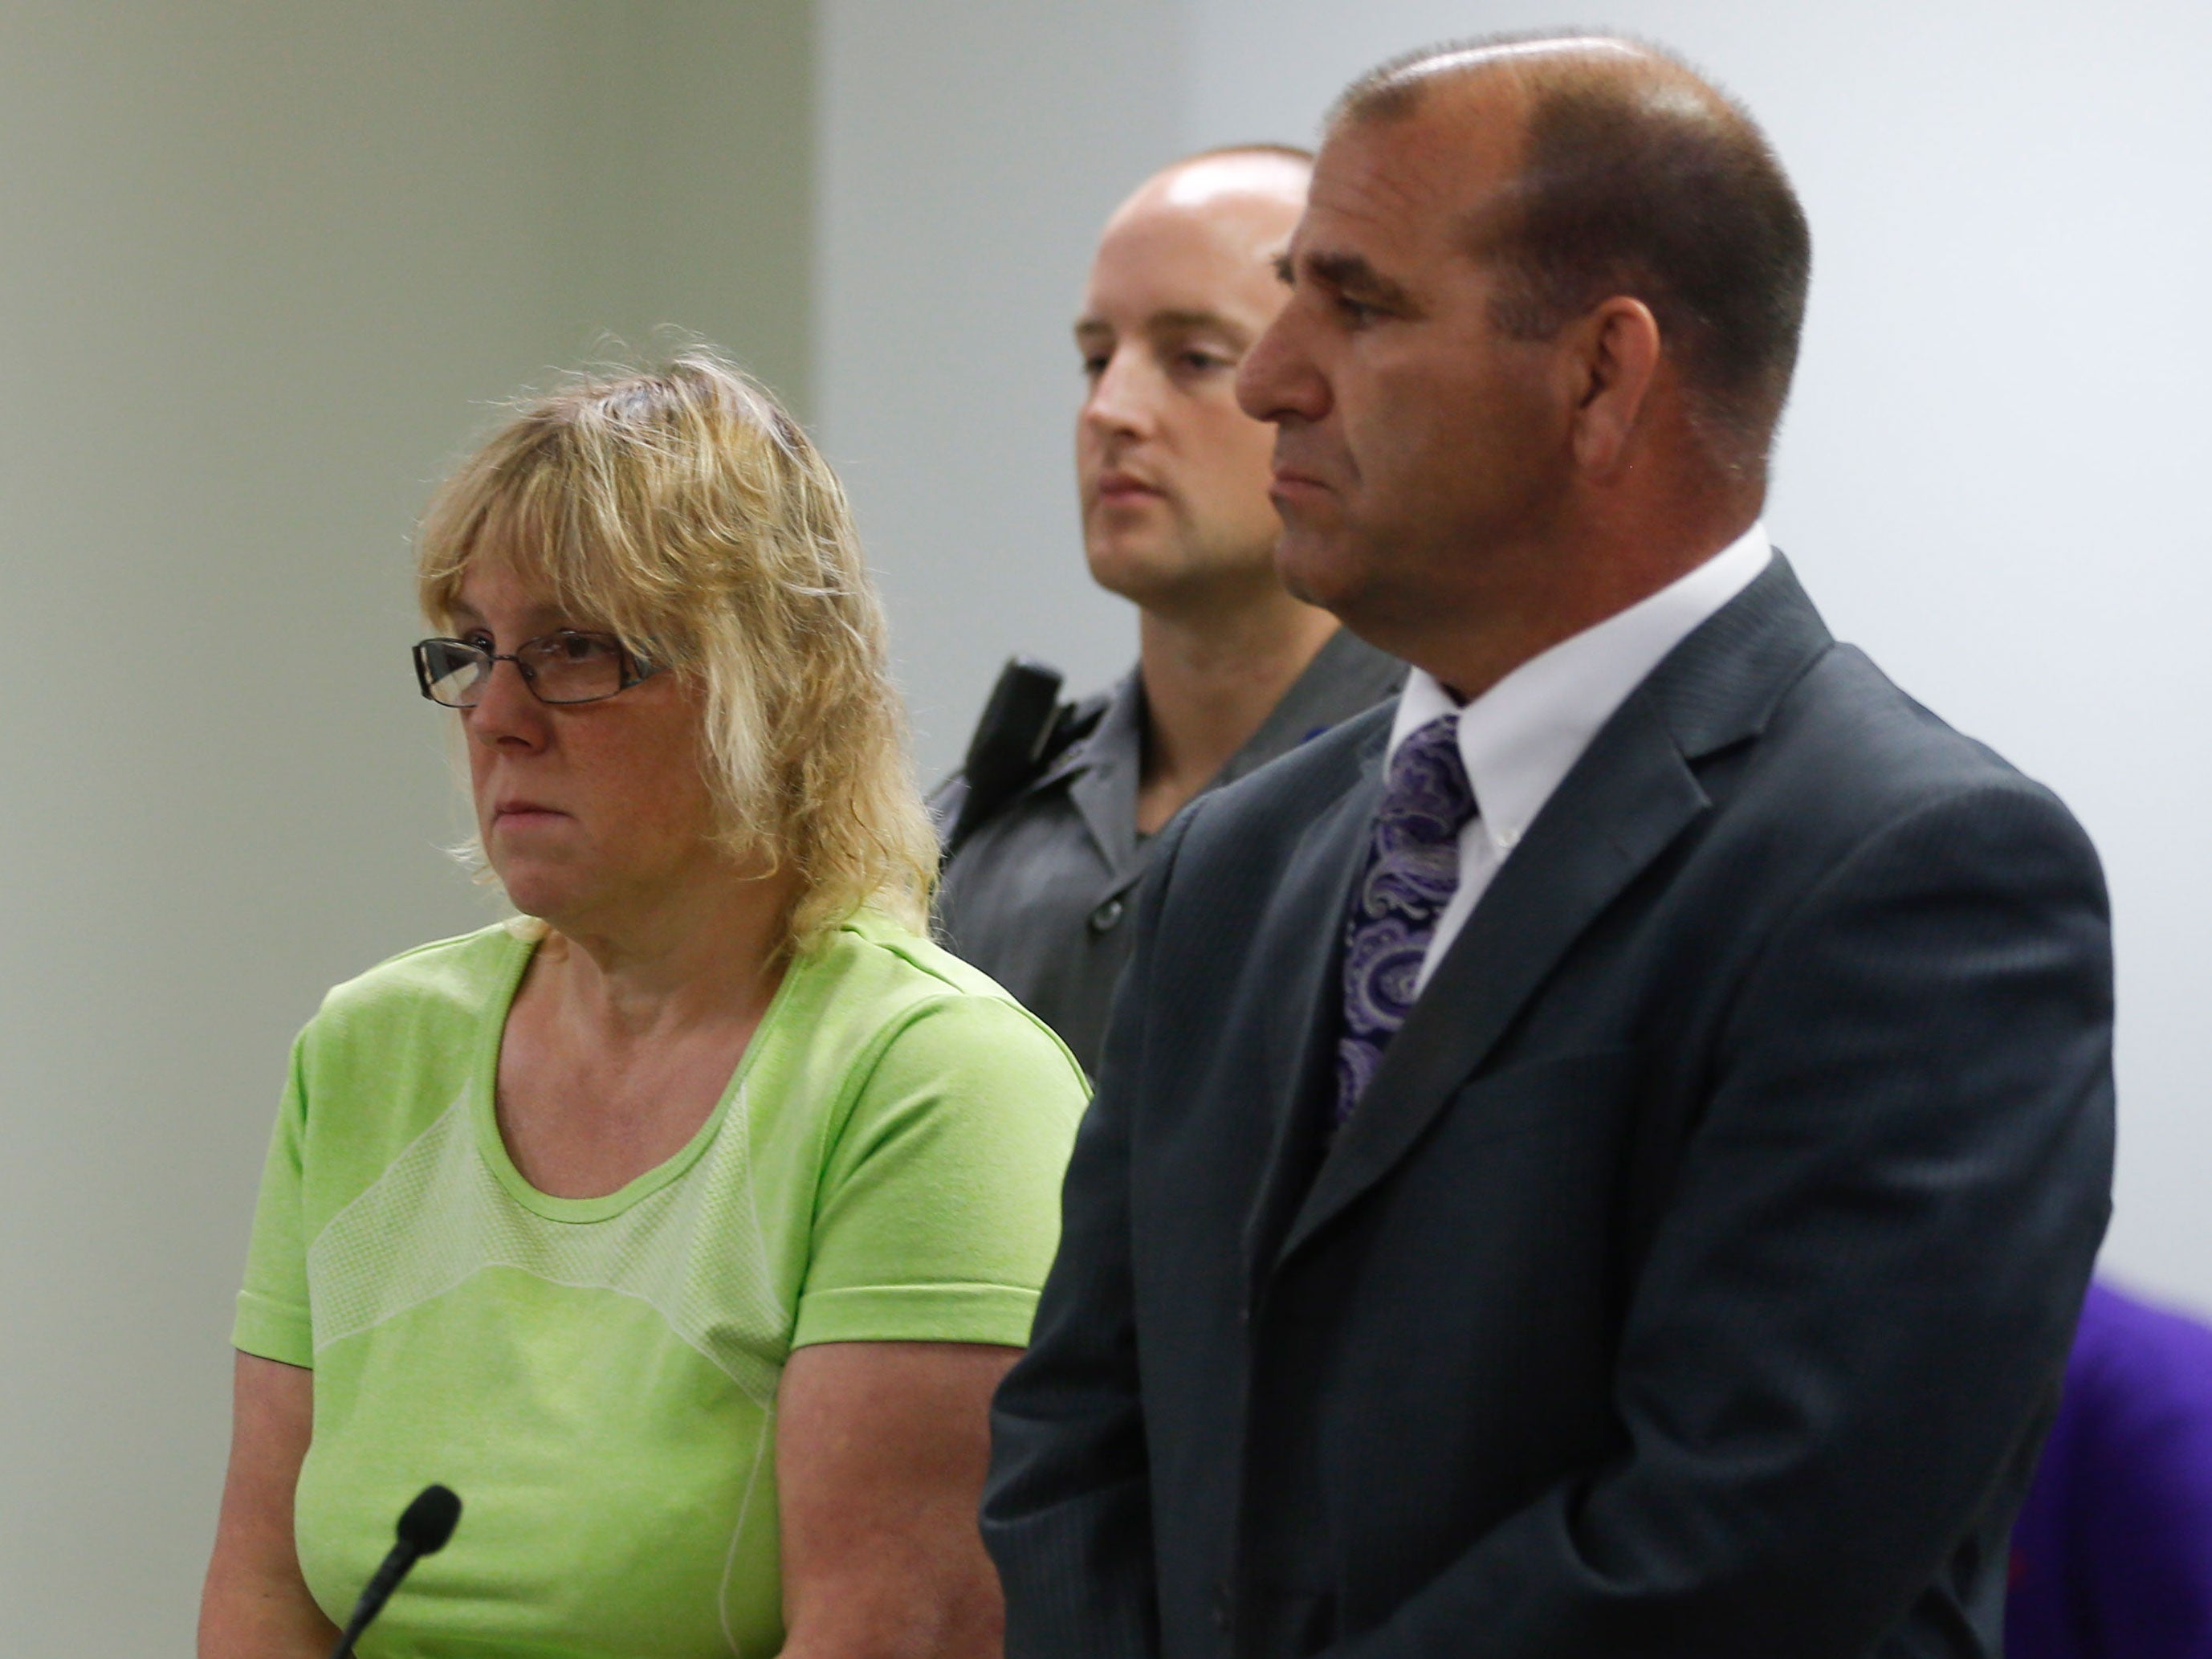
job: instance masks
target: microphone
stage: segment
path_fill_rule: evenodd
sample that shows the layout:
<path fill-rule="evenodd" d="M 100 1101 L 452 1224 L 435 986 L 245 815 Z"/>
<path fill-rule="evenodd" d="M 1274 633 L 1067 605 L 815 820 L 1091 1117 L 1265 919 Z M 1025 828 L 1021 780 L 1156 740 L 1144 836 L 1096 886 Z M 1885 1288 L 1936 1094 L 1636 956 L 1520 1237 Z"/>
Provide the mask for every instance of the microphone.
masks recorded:
<path fill-rule="evenodd" d="M 364 1589 L 330 1659 L 350 1659 L 354 1644 L 417 1560 L 444 1547 L 456 1528 L 462 1507 L 459 1498 L 445 1486 L 434 1484 L 425 1488 L 407 1507 L 397 1523 L 397 1540 Z"/>

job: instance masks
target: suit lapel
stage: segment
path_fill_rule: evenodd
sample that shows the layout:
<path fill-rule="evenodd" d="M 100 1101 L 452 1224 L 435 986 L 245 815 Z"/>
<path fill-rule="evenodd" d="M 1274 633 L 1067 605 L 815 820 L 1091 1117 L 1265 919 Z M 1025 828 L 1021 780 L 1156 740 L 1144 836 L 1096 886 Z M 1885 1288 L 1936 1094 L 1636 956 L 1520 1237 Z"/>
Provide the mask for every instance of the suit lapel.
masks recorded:
<path fill-rule="evenodd" d="M 1412 1146 L 1455 1091 L 1474 1073 L 1574 941 L 1710 805 L 1689 762 L 1760 732 L 1786 690 L 1832 641 L 1779 554 L 1767 571 L 1685 641 L 1622 705 L 1577 763 L 1485 892 L 1390 1047 L 1363 1101 L 1339 1135 L 1291 1223 L 1276 1261 L 1291 1252 L 1383 1176 Z"/>
<path fill-rule="evenodd" d="M 1351 891 L 1364 864 L 1367 838 L 1380 793 L 1382 754 L 1390 731 L 1386 712 L 1380 710 L 1353 751 L 1357 769 L 1336 799 L 1312 821 L 1285 871 L 1260 933 L 1252 943 L 1252 959 L 1284 964 L 1264 1048 L 1266 1085 L 1261 1095 L 1273 1113 L 1258 1192 L 1246 1225 L 1247 1263 L 1256 1272 L 1268 1261 L 1311 1181 L 1328 1116 L 1327 1100 L 1334 1090 L 1342 935 Z"/>
<path fill-rule="evenodd" d="M 1648 703 L 1633 696 L 1560 787 L 1495 878 L 1385 1054 L 1381 1067 L 1323 1164 L 1284 1243 L 1286 1255 L 1398 1162 L 1462 1081 L 1480 1066 L 1504 1030 L 1574 939 L 1706 805 L 1705 797 Z"/>

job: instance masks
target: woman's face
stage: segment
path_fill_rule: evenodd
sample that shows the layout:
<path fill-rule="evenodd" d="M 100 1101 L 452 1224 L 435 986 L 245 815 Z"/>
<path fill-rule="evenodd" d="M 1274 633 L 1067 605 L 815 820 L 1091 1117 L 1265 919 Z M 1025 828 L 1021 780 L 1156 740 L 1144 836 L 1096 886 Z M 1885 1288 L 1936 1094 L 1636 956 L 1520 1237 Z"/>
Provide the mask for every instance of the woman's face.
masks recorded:
<path fill-rule="evenodd" d="M 713 842 L 714 807 L 702 763 L 701 695 L 684 677 L 660 672 L 603 701 L 559 707 L 538 702 L 514 663 L 497 663 L 477 706 L 461 711 L 479 833 L 491 865 L 517 908 L 568 933 L 598 932 L 678 897 L 696 882 L 721 878 L 727 866 Z M 590 629 L 591 623 L 563 614 L 549 595 L 526 582 L 502 559 L 472 561 L 460 587 L 453 620 L 454 634 L 501 653 L 565 627 Z"/>

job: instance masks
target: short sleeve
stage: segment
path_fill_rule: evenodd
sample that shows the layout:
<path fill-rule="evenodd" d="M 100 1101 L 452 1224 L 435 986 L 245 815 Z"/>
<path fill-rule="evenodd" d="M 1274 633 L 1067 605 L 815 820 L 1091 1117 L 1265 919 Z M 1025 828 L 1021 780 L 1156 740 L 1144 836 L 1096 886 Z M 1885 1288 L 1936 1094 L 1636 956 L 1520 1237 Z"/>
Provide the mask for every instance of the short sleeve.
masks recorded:
<path fill-rule="evenodd" d="M 313 1355 L 307 1286 L 305 1247 L 301 1234 L 302 1147 L 306 1107 L 301 1059 L 304 1036 L 295 1043 L 288 1080 L 266 1158 L 255 1212 L 244 1283 L 239 1295 L 232 1340 L 237 1350 L 300 1367 L 311 1367 Z"/>
<path fill-rule="evenodd" d="M 1017 1003 L 989 995 L 950 995 L 906 1020 L 873 1060 L 825 1153 L 809 1261 L 792 1342 L 794 1347 L 831 1341 L 935 1340 L 1025 1346 L 1038 1295 L 1058 1240 L 1060 1185 L 1088 1090 L 1080 1070 L 1059 1039 Z"/>

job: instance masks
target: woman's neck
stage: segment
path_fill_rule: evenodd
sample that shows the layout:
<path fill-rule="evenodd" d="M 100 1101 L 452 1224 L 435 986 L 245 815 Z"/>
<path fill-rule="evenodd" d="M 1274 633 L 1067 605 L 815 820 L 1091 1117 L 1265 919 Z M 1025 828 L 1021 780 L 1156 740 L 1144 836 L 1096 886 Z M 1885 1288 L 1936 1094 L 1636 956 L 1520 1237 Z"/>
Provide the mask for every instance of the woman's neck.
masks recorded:
<path fill-rule="evenodd" d="M 552 919 L 530 972 L 566 1020 L 619 1044 L 679 1030 L 757 1020 L 779 985 L 786 961 L 787 925 L 798 884 L 789 871 L 750 878 L 724 867 L 659 892 L 608 902 L 581 915 Z"/>
<path fill-rule="evenodd" d="M 653 899 L 596 905 L 591 915 L 559 917 L 530 962 L 508 1013 L 498 1063 L 495 1107 L 501 1135 L 519 1172 L 541 1191 L 562 1199 L 610 1194 L 680 1152 L 710 1116 L 771 1004 L 787 964 L 784 926 L 794 884 L 787 876 L 746 880 L 732 876 Z"/>

